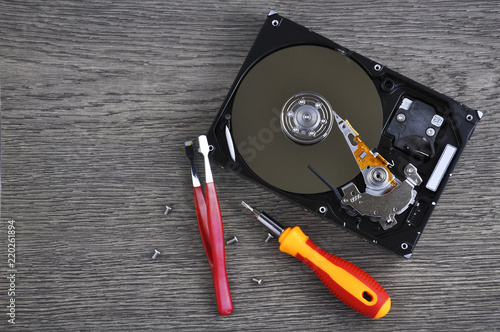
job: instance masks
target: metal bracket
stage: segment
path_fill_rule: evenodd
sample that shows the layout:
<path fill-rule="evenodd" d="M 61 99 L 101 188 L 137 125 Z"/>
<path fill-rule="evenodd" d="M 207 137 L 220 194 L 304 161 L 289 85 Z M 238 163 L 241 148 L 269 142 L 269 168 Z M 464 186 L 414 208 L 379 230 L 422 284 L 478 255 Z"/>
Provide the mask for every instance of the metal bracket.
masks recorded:
<path fill-rule="evenodd" d="M 391 228 L 398 223 L 394 216 L 403 212 L 407 209 L 409 205 L 414 203 L 416 192 L 414 188 L 422 183 L 422 179 L 419 175 L 415 166 L 410 163 L 405 167 L 404 174 L 405 172 L 406 180 L 399 184 L 387 193 L 380 196 L 375 196 L 368 193 L 360 193 L 356 185 L 351 182 L 341 188 L 344 194 L 342 200 L 342 204 L 351 207 L 359 213 L 366 216 L 376 218 L 384 230 Z"/>

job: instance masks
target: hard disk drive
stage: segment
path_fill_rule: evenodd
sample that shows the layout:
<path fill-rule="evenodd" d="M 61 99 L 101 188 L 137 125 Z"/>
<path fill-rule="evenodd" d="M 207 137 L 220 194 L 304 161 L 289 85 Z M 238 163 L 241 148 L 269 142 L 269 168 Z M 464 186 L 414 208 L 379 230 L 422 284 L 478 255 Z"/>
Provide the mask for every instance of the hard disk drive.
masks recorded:
<path fill-rule="evenodd" d="M 271 11 L 268 16 L 209 131 L 207 137 L 213 147 L 212 158 L 224 166 L 272 190 L 280 195 L 353 232 L 396 253 L 409 258 L 465 146 L 482 114 L 357 53 L 350 50 Z"/>

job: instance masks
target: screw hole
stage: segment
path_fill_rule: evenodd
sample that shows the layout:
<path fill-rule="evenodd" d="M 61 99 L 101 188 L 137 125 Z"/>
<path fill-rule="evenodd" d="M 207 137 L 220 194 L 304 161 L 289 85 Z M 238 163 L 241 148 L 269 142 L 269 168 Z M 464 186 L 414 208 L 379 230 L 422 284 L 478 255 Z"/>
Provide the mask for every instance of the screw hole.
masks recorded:
<path fill-rule="evenodd" d="M 209 151 L 213 151 L 214 150 L 214 146 L 213 145 L 209 145 Z"/>
<path fill-rule="evenodd" d="M 392 79 L 388 78 L 385 78 L 382 82 L 381 86 L 384 91 L 388 92 L 394 89 L 395 85 L 395 83 Z"/>
<path fill-rule="evenodd" d="M 278 20 L 273 20 L 272 23 L 273 26 L 275 27 L 279 25 L 279 24 Z"/>
<path fill-rule="evenodd" d="M 364 291 L 362 295 L 364 299 L 368 301 L 369 302 L 373 301 L 373 296 L 366 291 Z"/>

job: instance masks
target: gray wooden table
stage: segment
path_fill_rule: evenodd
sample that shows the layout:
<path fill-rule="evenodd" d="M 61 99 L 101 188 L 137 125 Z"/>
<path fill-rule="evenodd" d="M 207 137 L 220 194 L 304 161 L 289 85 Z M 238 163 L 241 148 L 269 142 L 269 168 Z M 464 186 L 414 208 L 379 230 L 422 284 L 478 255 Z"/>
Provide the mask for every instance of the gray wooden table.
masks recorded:
<path fill-rule="evenodd" d="M 220 1 L 0 1 L 1 167 L 0 330 L 14 327 L 8 321 L 10 299 L 15 298 L 15 327 L 24 330 L 328 330 L 500 330 L 499 156 L 500 8 L 498 1 L 366 1 L 361 4 L 348 1 L 242 1 L 227 3 Z M 410 261 L 377 247 L 229 172 L 214 168 L 227 239 L 236 234 L 241 242 L 226 247 L 228 273 L 235 311 L 225 318 L 217 314 L 211 276 L 197 227 L 188 166 L 183 142 L 207 131 L 270 8 L 329 38 L 485 113 L 462 157 Z M 299 225 L 319 246 L 356 264 L 374 276 L 391 294 L 393 306 L 387 317 L 376 321 L 363 317 L 333 297 L 306 266 L 278 250 L 277 240 L 265 244 L 266 233 L 239 204 L 242 199 L 277 216 L 286 225 Z M 9 295 L 8 224 L 15 219 L 15 296 Z M 156 260 L 150 259 L 156 247 L 163 252 Z M 263 278 L 263 285 L 256 285 L 251 278 Z M 165 205 L 173 207 L 165 216 Z"/>

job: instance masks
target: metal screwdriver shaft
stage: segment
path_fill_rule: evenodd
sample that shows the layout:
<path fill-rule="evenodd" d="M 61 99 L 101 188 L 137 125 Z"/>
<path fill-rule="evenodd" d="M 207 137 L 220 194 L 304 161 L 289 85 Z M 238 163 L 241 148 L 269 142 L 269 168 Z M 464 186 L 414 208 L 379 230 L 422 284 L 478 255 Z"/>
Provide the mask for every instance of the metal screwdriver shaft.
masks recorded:
<path fill-rule="evenodd" d="M 258 221 L 268 228 L 271 233 L 278 237 L 283 233 L 284 229 L 281 225 L 274 220 L 264 212 L 260 212 L 249 205 L 246 202 L 242 201 L 241 204 L 248 209 L 256 216 Z"/>

